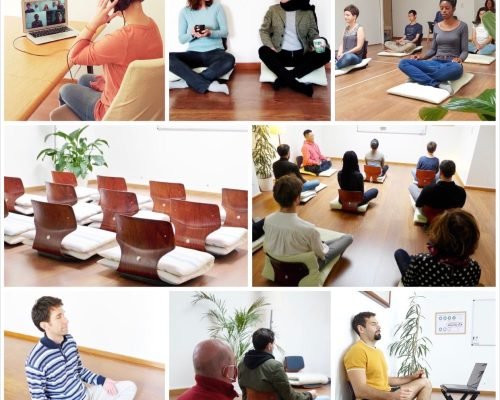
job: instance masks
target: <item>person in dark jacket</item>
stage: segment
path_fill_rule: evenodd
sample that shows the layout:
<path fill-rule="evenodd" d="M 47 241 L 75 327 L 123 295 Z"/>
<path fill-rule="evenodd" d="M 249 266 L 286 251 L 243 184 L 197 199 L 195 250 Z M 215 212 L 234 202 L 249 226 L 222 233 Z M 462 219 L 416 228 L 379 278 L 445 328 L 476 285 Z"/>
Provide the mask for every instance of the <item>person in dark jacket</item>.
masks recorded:
<path fill-rule="evenodd" d="M 242 392 L 243 400 L 247 400 L 247 390 L 252 389 L 259 392 L 272 392 L 277 394 L 280 400 L 311 400 L 316 398 L 317 394 L 315 390 L 301 393 L 294 391 L 290 385 L 282 363 L 276 360 L 272 354 L 274 346 L 274 333 L 271 329 L 261 328 L 253 333 L 252 338 L 254 349 L 247 352 L 238 367 L 238 382 Z"/>
<path fill-rule="evenodd" d="M 277 152 L 281 158 L 279 160 L 273 163 L 273 173 L 276 180 L 280 178 L 285 175 L 295 175 L 303 184 L 302 191 L 314 190 L 320 183 L 317 179 L 308 181 L 303 178 L 299 170 L 298 165 L 289 161 L 290 153 L 290 146 L 287 144 L 280 144 L 277 148 Z"/>
<path fill-rule="evenodd" d="M 358 205 L 363 205 L 367 203 L 378 196 L 378 191 L 376 188 L 372 188 L 364 192 L 364 182 L 363 175 L 360 173 L 357 154 L 353 151 L 346 151 L 343 157 L 343 165 L 338 174 L 338 179 L 339 185 L 342 190 L 353 191 L 359 191 L 363 192 L 363 201 Z"/>

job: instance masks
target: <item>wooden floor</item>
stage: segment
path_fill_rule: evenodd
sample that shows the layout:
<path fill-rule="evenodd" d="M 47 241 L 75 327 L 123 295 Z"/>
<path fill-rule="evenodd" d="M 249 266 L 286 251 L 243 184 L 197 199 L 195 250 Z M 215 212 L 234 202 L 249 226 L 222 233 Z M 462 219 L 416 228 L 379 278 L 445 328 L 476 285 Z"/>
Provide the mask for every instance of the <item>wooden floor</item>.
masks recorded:
<path fill-rule="evenodd" d="M 59 106 L 59 99 L 58 95 L 60 87 L 69 82 L 64 81 L 57 85 L 30 117 L 28 120 L 31 121 L 50 121 L 50 112 Z"/>
<path fill-rule="evenodd" d="M 421 107 L 433 106 L 432 104 L 416 100 L 388 94 L 387 89 L 406 82 L 408 78 L 398 68 L 398 64 L 401 58 L 396 57 L 378 56 L 377 53 L 383 50 L 383 45 L 371 45 L 368 50 L 368 57 L 373 59 L 366 68 L 353 71 L 347 74 L 335 78 L 335 121 L 350 121 L 371 120 L 384 121 L 413 120 L 420 121 L 418 114 Z M 473 73 L 476 77 L 459 91 L 458 96 L 463 97 L 476 97 L 486 89 L 495 87 L 495 77 L 496 61 L 490 65 L 464 64 L 464 71 Z M 444 120 L 453 121 L 479 121 L 475 114 L 456 112 L 449 112 Z M 427 51 L 428 45 L 425 40 L 422 55 Z"/>
<path fill-rule="evenodd" d="M 135 400 L 165 399 L 165 387 L 164 370 L 157 368 L 149 367 L 83 353 L 80 353 L 83 365 L 92 371 L 115 380 L 130 380 L 134 382 L 138 388 Z M 3 379 L 4 395 L 4 400 L 25 400 L 30 398 L 26 381 L 24 370 L 24 364 L 29 353 L 35 344 L 31 341 L 4 336 L 4 366 L 5 366 Z"/>
<path fill-rule="evenodd" d="M 317 196 L 304 205 L 299 206 L 298 215 L 302 218 L 313 223 L 319 227 L 352 234 L 355 241 L 346 251 L 326 281 L 324 286 L 359 286 L 363 287 L 382 286 L 396 286 L 401 277 L 393 257 L 394 251 L 399 248 L 405 249 L 411 254 L 426 251 L 427 237 L 424 228 L 413 223 L 413 208 L 410 202 L 408 188 L 412 179 L 409 171 L 414 167 L 407 165 L 390 165 L 388 176 L 383 184 L 375 184 L 365 183 L 365 190 L 375 186 L 379 191 L 378 197 L 370 202 L 368 210 L 365 214 L 355 214 L 330 210 L 329 202 L 338 195 L 337 173 L 328 178 L 319 179 L 329 186 L 320 192 Z M 473 257 L 481 266 L 482 272 L 480 282 L 486 286 L 495 286 L 495 219 L 495 192 L 467 189 L 467 199 L 464 209 L 472 213 L 477 219 L 481 234 L 479 246 Z M 269 191 L 253 198 L 253 217 L 263 217 L 280 209 Z M 264 253 L 262 249 L 253 254 L 253 286 L 269 286 L 273 284 L 261 276 L 264 260 Z M 340 160 L 334 160 L 334 168 L 341 169 Z"/>
<path fill-rule="evenodd" d="M 113 270 L 96 263 L 101 257 L 95 256 L 85 261 L 75 261 L 57 260 L 41 256 L 29 246 L 21 245 L 11 246 L 4 244 L 4 280 L 5 286 L 91 286 L 148 286 L 144 283 L 125 278 Z M 246 243 L 229 254 L 216 257 L 214 267 L 206 274 L 185 283 L 180 286 L 248 286 L 248 245 Z M 186 199 L 194 201 L 202 201 L 220 204 L 220 196 L 208 194 L 188 194 Z M 134 190 L 136 193 L 147 194 L 146 191 Z"/>
<path fill-rule="evenodd" d="M 170 121 L 210 120 L 215 121 L 331 121 L 331 105 L 330 86 L 325 87 L 314 85 L 314 97 L 310 98 L 286 88 L 274 91 L 270 83 L 259 83 L 259 71 L 235 70 L 228 84 L 230 91 L 230 96 L 219 93 L 213 93 L 199 94 L 190 89 L 181 89 L 169 90 L 170 100 Z M 328 82 L 330 82 L 330 73 L 327 69 Z"/>

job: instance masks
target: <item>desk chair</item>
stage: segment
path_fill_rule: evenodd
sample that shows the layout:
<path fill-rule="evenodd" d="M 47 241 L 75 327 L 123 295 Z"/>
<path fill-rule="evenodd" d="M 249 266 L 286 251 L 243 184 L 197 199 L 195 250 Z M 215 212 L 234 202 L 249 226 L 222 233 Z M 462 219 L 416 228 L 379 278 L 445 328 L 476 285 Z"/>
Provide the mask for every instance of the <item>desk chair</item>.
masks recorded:
<path fill-rule="evenodd" d="M 248 226 L 248 192 L 244 190 L 231 189 L 227 188 L 222 188 L 222 206 L 226 212 L 226 217 L 224 222 L 224 226 L 229 226 L 247 228 Z"/>
<path fill-rule="evenodd" d="M 417 169 L 416 172 L 417 187 L 422 188 L 430 184 L 435 182 L 436 175 L 435 171 L 429 170 L 423 170 Z"/>
<path fill-rule="evenodd" d="M 259 392 L 255 390 L 248 388 L 246 388 L 247 400 L 279 400 L 279 398 L 277 394 L 273 392 Z"/>
<path fill-rule="evenodd" d="M 165 121 L 165 90 L 164 59 L 153 59 L 151 60 L 136 60 L 129 64 L 119 90 L 102 120 L 117 121 Z M 67 105 L 63 105 L 50 112 L 50 121 L 80 121 L 78 117 Z"/>

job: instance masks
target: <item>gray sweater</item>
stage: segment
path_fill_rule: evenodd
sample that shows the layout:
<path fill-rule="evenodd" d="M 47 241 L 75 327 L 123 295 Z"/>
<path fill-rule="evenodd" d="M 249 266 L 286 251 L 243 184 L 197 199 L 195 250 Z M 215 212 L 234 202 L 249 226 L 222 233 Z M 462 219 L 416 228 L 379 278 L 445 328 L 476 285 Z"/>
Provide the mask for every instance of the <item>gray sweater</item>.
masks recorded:
<path fill-rule="evenodd" d="M 450 59 L 458 57 L 464 61 L 468 55 L 468 28 L 467 24 L 461 21 L 458 27 L 450 31 L 442 31 L 437 23 L 434 27 L 432 46 L 426 55 L 426 58 L 435 58 Z"/>

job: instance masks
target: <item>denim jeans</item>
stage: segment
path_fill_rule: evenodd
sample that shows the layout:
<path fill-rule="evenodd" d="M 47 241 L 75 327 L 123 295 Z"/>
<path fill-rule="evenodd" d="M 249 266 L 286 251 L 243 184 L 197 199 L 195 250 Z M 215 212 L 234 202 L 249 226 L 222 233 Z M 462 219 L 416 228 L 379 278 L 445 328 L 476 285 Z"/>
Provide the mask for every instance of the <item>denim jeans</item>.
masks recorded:
<path fill-rule="evenodd" d="M 83 121 L 95 121 L 94 113 L 94 109 L 97 102 L 101 97 L 101 92 L 95 90 L 90 87 L 90 83 L 96 79 L 96 75 L 90 74 L 85 74 L 80 77 L 77 84 L 66 84 L 60 88 L 59 95 L 60 106 L 65 104 Z"/>
<path fill-rule="evenodd" d="M 222 49 L 217 49 L 205 52 L 197 52 L 193 51 L 169 53 L 169 70 L 186 81 L 189 86 L 199 93 L 203 93 L 207 92 L 209 85 L 216 80 L 234 68 L 235 60 L 234 56 Z M 205 67 L 208 69 L 198 74 L 191 69 L 198 67 Z"/>
<path fill-rule="evenodd" d="M 410 255 L 404 250 L 402 249 L 398 249 L 394 254 L 395 259 L 402 276 L 404 276 L 406 273 L 410 265 L 411 259 Z"/>
<path fill-rule="evenodd" d="M 336 61 L 335 69 L 340 69 L 351 65 L 355 65 L 361 63 L 363 59 L 359 56 L 353 53 L 344 53 L 341 58 Z"/>
<path fill-rule="evenodd" d="M 469 42 L 468 47 L 468 51 L 471 53 L 476 53 L 482 55 L 490 55 L 495 52 L 496 48 L 496 46 L 495 45 L 490 43 L 486 45 L 481 49 L 479 51 L 476 47 L 473 42 Z"/>
<path fill-rule="evenodd" d="M 364 205 L 370 201 L 378 196 L 378 189 L 374 188 L 372 188 L 364 192 L 362 202 L 358 205 Z"/>
<path fill-rule="evenodd" d="M 320 181 L 318 180 L 311 180 L 303 183 L 302 191 L 314 190 L 320 183 Z"/>
<path fill-rule="evenodd" d="M 424 60 L 404 59 L 399 62 L 399 69 L 415 82 L 424 85 L 429 86 L 438 87 L 440 83 L 447 81 L 451 81 L 459 79 L 463 73 L 463 68 L 462 64 L 448 60 Z"/>
<path fill-rule="evenodd" d="M 415 184 L 411 183 L 408 189 L 413 200 L 416 202 L 421 192 L 421 188 L 420 188 Z"/>
<path fill-rule="evenodd" d="M 321 172 L 325 171 L 331 168 L 332 164 L 330 160 L 321 160 L 321 164 L 319 165 L 310 165 L 304 166 L 304 170 L 314 173 L 317 175 Z"/>
<path fill-rule="evenodd" d="M 325 260 L 318 260 L 319 268 L 320 270 L 324 267 L 332 260 L 338 256 L 341 256 L 347 248 L 352 244 L 353 240 L 353 236 L 349 234 L 345 234 L 339 238 L 332 240 L 324 242 L 329 248 L 328 252 L 325 255 Z"/>

